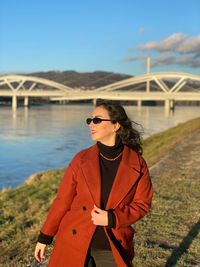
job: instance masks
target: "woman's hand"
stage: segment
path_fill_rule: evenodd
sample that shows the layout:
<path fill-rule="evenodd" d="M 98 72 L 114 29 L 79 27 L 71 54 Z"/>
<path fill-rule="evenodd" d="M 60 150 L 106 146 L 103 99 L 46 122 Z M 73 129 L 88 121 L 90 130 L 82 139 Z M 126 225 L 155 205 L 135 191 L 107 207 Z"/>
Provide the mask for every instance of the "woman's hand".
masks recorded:
<path fill-rule="evenodd" d="M 94 207 L 91 212 L 91 219 L 95 225 L 103 226 L 107 226 L 108 224 L 108 212 L 99 208 L 95 205 L 94 206 Z"/>
<path fill-rule="evenodd" d="M 44 261 L 45 257 L 44 256 L 45 252 L 46 244 L 43 244 L 39 242 L 36 244 L 35 250 L 35 254 L 34 252 L 35 259 L 39 262 L 40 262 Z"/>

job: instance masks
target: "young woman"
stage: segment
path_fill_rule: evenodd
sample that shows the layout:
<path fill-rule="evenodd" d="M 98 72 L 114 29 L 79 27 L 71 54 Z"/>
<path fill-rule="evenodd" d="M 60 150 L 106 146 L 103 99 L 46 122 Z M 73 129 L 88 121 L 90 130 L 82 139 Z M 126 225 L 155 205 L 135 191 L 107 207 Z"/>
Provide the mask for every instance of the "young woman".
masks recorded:
<path fill-rule="evenodd" d="M 77 153 L 68 166 L 60 185 L 57 195 L 52 204 L 45 222 L 41 230 L 35 250 L 35 258 L 39 261 L 43 261 L 46 245 L 51 243 L 54 236 L 56 236 L 53 250 L 49 262 L 48 267 L 86 267 L 92 266 L 103 267 L 117 267 L 133 266 L 132 262 L 134 254 L 133 241 L 134 232 L 132 225 L 146 214 L 150 208 L 152 197 L 152 186 L 147 165 L 141 155 L 142 151 L 140 140 L 140 136 L 137 130 L 133 128 L 132 123 L 121 105 L 106 102 L 102 102 L 95 107 L 92 114 L 92 118 L 88 118 L 86 121 L 89 126 L 92 140 L 96 141 L 96 144 Z"/>

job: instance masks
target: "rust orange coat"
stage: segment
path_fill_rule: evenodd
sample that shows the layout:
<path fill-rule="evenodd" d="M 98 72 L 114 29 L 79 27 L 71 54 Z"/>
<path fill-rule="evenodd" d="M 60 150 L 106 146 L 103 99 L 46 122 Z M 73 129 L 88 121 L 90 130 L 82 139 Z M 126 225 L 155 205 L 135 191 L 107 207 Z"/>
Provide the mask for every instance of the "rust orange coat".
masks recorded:
<path fill-rule="evenodd" d="M 101 189 L 101 184 L 100 169 L 98 153 L 99 153 L 97 145 L 93 145 L 87 149 L 80 151 L 71 161 L 66 170 L 58 191 L 57 195 L 52 204 L 45 222 L 41 230 L 45 235 L 56 236 L 54 247 L 50 258 L 48 267 L 84 267 L 84 264 L 89 246 L 96 227 L 91 220 L 91 211 L 94 205 L 100 207 Z M 122 158 L 107 202 L 106 209 L 112 209 L 116 218 L 116 227 L 109 230 L 105 227 L 104 228 L 107 237 L 110 243 L 113 254 L 118 267 L 133 266 L 132 262 L 134 254 L 133 241 L 134 229 L 130 226 L 145 215 L 149 210 L 152 198 L 152 187 L 147 166 L 143 158 L 126 146 L 124 148 Z M 119 246 L 113 243 L 111 235 L 121 242 L 120 246 L 122 253 L 119 252 Z"/>

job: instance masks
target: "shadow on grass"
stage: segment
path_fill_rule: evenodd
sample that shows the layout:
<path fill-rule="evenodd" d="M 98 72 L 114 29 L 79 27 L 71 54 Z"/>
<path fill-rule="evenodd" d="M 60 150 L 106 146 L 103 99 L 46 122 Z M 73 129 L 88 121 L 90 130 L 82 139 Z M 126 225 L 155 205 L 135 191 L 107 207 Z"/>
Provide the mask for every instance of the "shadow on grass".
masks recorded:
<path fill-rule="evenodd" d="M 188 233 L 187 236 L 185 236 L 179 246 L 179 247 L 174 250 L 173 251 L 171 255 L 168 259 L 166 263 L 165 267 L 170 267 L 174 266 L 185 252 L 187 252 L 187 250 L 190 246 L 193 240 L 198 234 L 200 230 L 200 219 L 191 229 Z"/>

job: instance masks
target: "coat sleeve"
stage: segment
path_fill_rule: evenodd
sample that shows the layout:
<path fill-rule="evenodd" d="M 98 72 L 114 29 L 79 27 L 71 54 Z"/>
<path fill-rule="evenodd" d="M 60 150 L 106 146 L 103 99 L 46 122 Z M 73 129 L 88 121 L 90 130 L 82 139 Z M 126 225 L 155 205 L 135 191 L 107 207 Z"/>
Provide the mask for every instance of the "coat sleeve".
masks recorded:
<path fill-rule="evenodd" d="M 150 209 L 153 194 L 153 190 L 149 172 L 147 165 L 143 158 L 142 159 L 142 163 L 141 174 L 136 186 L 136 188 L 134 196 L 131 202 L 127 204 L 121 205 L 120 205 L 113 210 L 114 213 L 116 218 L 116 229 L 134 224 L 134 223 L 147 214 Z"/>
<path fill-rule="evenodd" d="M 75 177 L 76 177 L 74 170 L 71 165 L 72 164 L 69 164 L 65 172 L 60 185 L 56 196 L 49 210 L 48 215 L 42 228 L 41 227 L 41 232 L 49 236 L 54 236 L 57 232 L 60 223 L 63 217 L 70 208 L 72 202 L 76 194 L 76 181 Z"/>

